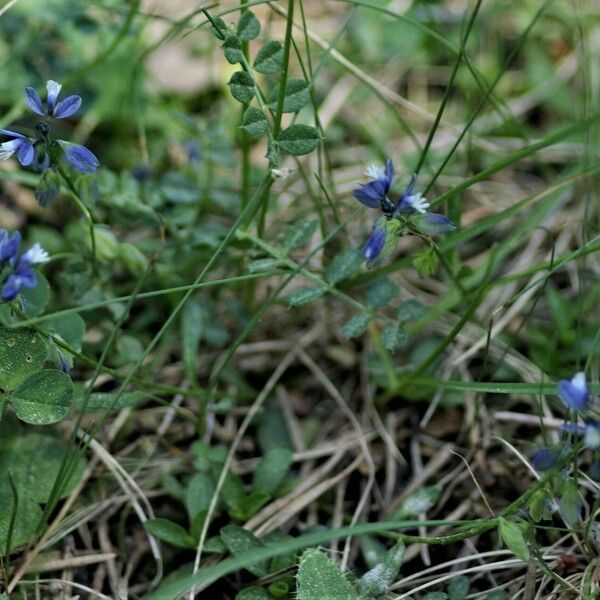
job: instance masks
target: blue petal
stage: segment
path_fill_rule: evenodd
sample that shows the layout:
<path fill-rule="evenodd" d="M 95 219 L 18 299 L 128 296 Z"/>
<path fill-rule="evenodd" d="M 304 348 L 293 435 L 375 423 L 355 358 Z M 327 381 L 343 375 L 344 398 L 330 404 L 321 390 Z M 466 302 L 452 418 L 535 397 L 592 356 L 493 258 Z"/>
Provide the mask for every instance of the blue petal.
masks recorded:
<path fill-rule="evenodd" d="M 577 411 L 581 411 L 586 409 L 589 403 L 589 392 L 583 374 L 578 373 L 570 380 L 560 380 L 558 387 L 558 393 L 562 401 L 572 410 Z"/>
<path fill-rule="evenodd" d="M 41 116 L 45 116 L 44 108 L 43 104 L 39 95 L 35 89 L 31 87 L 25 87 L 25 95 L 26 103 L 30 110 L 37 114 Z"/>
<path fill-rule="evenodd" d="M 364 257 L 367 262 L 370 262 L 377 258 L 381 252 L 385 244 L 386 238 L 386 230 L 382 227 L 376 227 L 369 238 L 365 247 Z"/>
<path fill-rule="evenodd" d="M 21 134 L 10 130 L 0 129 L 0 134 L 10 137 L 18 139 L 29 139 L 27 137 Z"/>
<path fill-rule="evenodd" d="M 389 157 L 386 161 L 385 170 L 385 174 L 388 181 L 388 191 L 394 176 L 394 169 L 392 161 Z"/>
<path fill-rule="evenodd" d="M 378 196 L 374 196 L 371 189 L 365 189 L 367 184 L 358 184 L 363 186 L 352 191 L 353 196 L 357 199 L 364 205 L 370 208 L 380 208 L 381 198 Z"/>
<path fill-rule="evenodd" d="M 35 154 L 34 148 L 32 143 L 28 140 L 22 140 L 18 150 L 18 159 L 22 166 L 26 166 L 30 165 L 33 161 Z"/>
<path fill-rule="evenodd" d="M 77 112 L 81 106 L 82 100 L 80 96 L 76 95 L 71 95 L 66 98 L 58 103 L 54 111 L 54 117 L 58 119 L 68 118 Z"/>
<path fill-rule="evenodd" d="M 90 150 L 83 146 L 64 141 L 65 140 L 57 140 L 63 149 L 66 158 L 73 168 L 83 173 L 88 174 L 94 173 L 99 166 L 99 162 L 95 155 Z"/>
<path fill-rule="evenodd" d="M 545 447 L 536 450 L 532 456 L 532 464 L 534 468 L 538 471 L 543 471 L 551 469 L 556 464 L 557 460 L 556 452 L 549 448 Z"/>
<path fill-rule="evenodd" d="M 0 294 L 0 298 L 4 301 L 11 301 L 15 299 L 21 290 L 23 286 L 20 277 L 11 273 L 7 278 L 2 289 Z"/>
<path fill-rule="evenodd" d="M 12 236 L 8 234 L 5 230 L 0 230 L 4 232 L 4 234 L 0 239 L 0 266 L 6 261 L 13 260 L 18 251 L 22 237 L 18 231 L 13 232 Z"/>

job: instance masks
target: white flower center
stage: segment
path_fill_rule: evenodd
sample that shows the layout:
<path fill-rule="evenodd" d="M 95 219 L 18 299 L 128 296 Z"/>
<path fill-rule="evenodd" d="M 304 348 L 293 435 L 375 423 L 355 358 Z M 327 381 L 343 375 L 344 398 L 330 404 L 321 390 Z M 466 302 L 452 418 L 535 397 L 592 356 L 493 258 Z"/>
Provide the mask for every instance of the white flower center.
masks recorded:
<path fill-rule="evenodd" d="M 420 193 L 419 193 L 409 196 L 405 199 L 406 203 L 412 207 L 416 211 L 421 213 L 425 213 L 430 204 Z"/>
<path fill-rule="evenodd" d="M 573 386 L 577 389 L 581 391 L 587 391 L 587 386 L 585 378 L 585 372 L 579 372 L 572 378 L 571 382 Z"/>
<path fill-rule="evenodd" d="M 35 243 L 24 255 L 28 261 L 32 264 L 40 264 L 48 262 L 50 259 L 49 254 L 43 249 L 39 243 Z"/>

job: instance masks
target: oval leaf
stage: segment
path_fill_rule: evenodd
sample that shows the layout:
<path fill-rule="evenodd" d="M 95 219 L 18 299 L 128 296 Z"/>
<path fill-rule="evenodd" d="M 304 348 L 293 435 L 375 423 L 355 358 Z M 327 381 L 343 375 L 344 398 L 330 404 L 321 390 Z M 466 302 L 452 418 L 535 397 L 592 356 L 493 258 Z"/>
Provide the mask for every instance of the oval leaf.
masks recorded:
<path fill-rule="evenodd" d="M 320 141 L 320 137 L 318 132 L 314 127 L 300 124 L 293 124 L 282 132 L 279 139 L 279 145 L 282 150 L 293 155 L 304 155 L 310 153 L 316 148 Z"/>
<path fill-rule="evenodd" d="M 242 103 L 249 103 L 254 96 L 255 92 L 254 83 L 252 78 L 246 71 L 239 71 L 233 74 L 228 84 L 232 95 L 235 99 Z"/>
<path fill-rule="evenodd" d="M 241 128 L 252 137 L 257 139 L 264 135 L 268 132 L 269 128 L 268 120 L 263 111 L 255 107 L 249 107 L 244 113 Z"/>
<path fill-rule="evenodd" d="M 29 377 L 12 393 L 10 400 L 19 418 L 25 422 L 37 425 L 45 425 L 57 422 L 66 417 L 70 409 L 73 393 L 73 385 L 70 377 L 60 370 L 46 369 L 33 374 Z"/>
<path fill-rule="evenodd" d="M 47 353 L 47 349 L 44 341 L 34 330 L 26 329 L 9 330 L 1 328 L 0 333 L 0 389 L 11 390 L 17 387 L 30 375 L 43 368 Z"/>
<path fill-rule="evenodd" d="M 253 13 L 247 9 L 241 16 L 237 26 L 237 34 L 240 40 L 245 41 L 249 41 L 257 38 L 260 33 L 260 23 Z"/>
<path fill-rule="evenodd" d="M 302 109 L 310 100 L 310 85 L 303 79 L 291 78 L 287 80 L 285 96 L 283 103 L 283 113 L 295 113 Z M 279 87 L 276 87 L 270 97 L 270 106 L 275 109 L 278 103 Z"/>
<path fill-rule="evenodd" d="M 278 72 L 282 69 L 283 51 L 283 47 L 281 43 L 275 40 L 269 40 L 258 52 L 254 61 L 253 68 L 258 72 L 264 74 L 270 74 Z"/>

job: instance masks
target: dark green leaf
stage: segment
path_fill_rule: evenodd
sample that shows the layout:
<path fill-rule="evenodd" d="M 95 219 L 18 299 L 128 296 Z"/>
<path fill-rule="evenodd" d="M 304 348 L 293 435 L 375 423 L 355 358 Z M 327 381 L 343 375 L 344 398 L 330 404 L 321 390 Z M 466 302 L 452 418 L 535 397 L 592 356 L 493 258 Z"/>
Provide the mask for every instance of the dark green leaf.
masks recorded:
<path fill-rule="evenodd" d="M 281 447 L 276 447 L 267 452 L 262 459 L 254 473 L 253 480 L 253 489 L 264 492 L 272 496 L 286 476 L 293 461 L 293 452 L 289 449 Z"/>
<path fill-rule="evenodd" d="M 449 600 L 464 600 L 469 593 L 470 587 L 470 582 L 468 577 L 462 575 L 453 578 L 450 582 L 448 586 L 448 590 Z"/>
<path fill-rule="evenodd" d="M 253 98 L 255 94 L 254 82 L 251 76 L 246 71 L 237 71 L 232 76 L 228 84 L 232 95 L 235 99 L 242 103 L 249 103 Z"/>
<path fill-rule="evenodd" d="M 243 590 L 236 595 L 234 600 L 270 600 L 273 598 L 262 588 L 257 586 L 253 586 Z"/>
<path fill-rule="evenodd" d="M 282 150 L 293 155 L 304 155 L 310 153 L 316 148 L 320 141 L 320 137 L 318 132 L 314 127 L 300 124 L 293 124 L 282 132 L 279 138 L 279 145 Z"/>
<path fill-rule="evenodd" d="M 57 422 L 66 417 L 69 412 L 73 396 L 73 385 L 70 377 L 60 370 L 46 369 L 33 374 L 26 379 L 11 395 L 10 401 L 14 407 L 18 417 L 25 422 L 37 425 L 45 425 Z"/>
<path fill-rule="evenodd" d="M 287 296 L 287 301 L 290 306 L 299 306 L 307 304 L 317 299 L 325 294 L 327 290 L 325 287 L 318 286 L 316 287 L 303 287 L 294 291 Z"/>
<path fill-rule="evenodd" d="M 283 113 L 295 113 L 302 109 L 310 100 L 310 86 L 305 80 L 296 78 L 291 78 L 287 80 L 285 96 L 283 103 Z M 270 99 L 270 107 L 276 109 L 278 104 L 279 86 L 273 90 Z"/>
<path fill-rule="evenodd" d="M 326 276 L 328 281 L 333 284 L 343 281 L 353 276 L 360 270 L 363 259 L 361 251 L 357 249 L 347 249 L 337 254 L 326 269 Z"/>
<path fill-rule="evenodd" d="M 51 291 L 49 283 L 41 273 L 37 273 L 37 283 L 35 287 L 31 288 L 26 288 L 21 292 L 20 296 L 24 303 L 24 313 L 29 317 L 35 317 L 43 312 L 50 300 L 51 295 Z"/>
<path fill-rule="evenodd" d="M 264 547 L 264 544 L 250 532 L 236 525 L 227 525 L 220 530 L 221 538 L 231 553 L 236 556 L 241 556 L 251 554 L 253 550 Z M 262 561 L 248 567 L 247 570 L 257 577 L 264 577 L 267 573 L 267 561 Z"/>
<path fill-rule="evenodd" d="M 201 472 L 193 475 L 186 486 L 184 494 L 184 501 L 190 520 L 193 520 L 200 512 L 207 511 L 215 490 L 215 483 L 213 478 L 210 474 Z"/>
<path fill-rule="evenodd" d="M 60 315 L 49 320 L 47 326 L 49 330 L 56 334 L 74 350 L 80 351 L 83 338 L 85 334 L 86 327 L 85 322 L 79 314 L 75 313 Z"/>
<path fill-rule="evenodd" d="M 358 337 L 366 331 L 371 317 L 366 313 L 361 313 L 354 316 L 342 326 L 342 333 L 345 337 L 350 338 Z"/>
<path fill-rule="evenodd" d="M 253 13 L 247 9 L 241 16 L 237 26 L 237 34 L 240 40 L 245 41 L 249 41 L 257 38 L 260 33 L 260 23 Z"/>
<path fill-rule="evenodd" d="M 235 64 L 243 62 L 244 56 L 240 40 L 234 34 L 228 34 L 222 46 L 223 51 L 226 59 L 230 64 Z"/>
<path fill-rule="evenodd" d="M 273 40 L 269 40 L 258 52 L 254 61 L 253 68 L 258 72 L 264 74 L 270 74 L 278 72 L 282 69 L 283 51 L 282 45 L 279 41 Z"/>
<path fill-rule="evenodd" d="M 394 299 L 399 292 L 399 287 L 386 277 L 380 277 L 373 282 L 369 287 L 367 294 L 367 303 L 369 306 L 374 308 L 386 306 L 390 301 Z"/>
<path fill-rule="evenodd" d="M 0 328 L 0 388 L 7 390 L 15 389 L 30 375 L 42 369 L 47 355 L 47 348 L 43 339 L 33 329 L 19 329 L 11 330 Z"/>
<path fill-rule="evenodd" d="M 269 123 L 267 117 L 261 109 L 254 107 L 248 107 L 244 113 L 241 128 L 253 138 L 257 139 L 266 134 L 269 130 Z"/>

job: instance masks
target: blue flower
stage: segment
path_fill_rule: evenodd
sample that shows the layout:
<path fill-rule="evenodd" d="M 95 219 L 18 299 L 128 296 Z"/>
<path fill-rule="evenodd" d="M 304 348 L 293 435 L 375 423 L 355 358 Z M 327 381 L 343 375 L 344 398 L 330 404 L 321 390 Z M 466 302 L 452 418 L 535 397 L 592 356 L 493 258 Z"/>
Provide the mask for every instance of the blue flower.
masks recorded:
<path fill-rule="evenodd" d="M 19 248 L 21 239 L 20 233 L 16 230 L 11 236 L 5 229 L 0 229 L 0 271 L 6 263 L 14 263 L 15 258 Z"/>
<path fill-rule="evenodd" d="M 0 144 L 0 160 L 4 160 L 9 158 L 16 153 L 19 161 L 23 166 L 29 166 L 33 161 L 35 154 L 33 143 L 29 138 L 19 133 L 4 129 L 0 129 L 0 134 L 14 139 Z"/>
<path fill-rule="evenodd" d="M 566 423 L 561 426 L 561 430 L 577 435 L 584 436 L 584 445 L 586 448 L 595 449 L 600 448 L 600 422 L 590 419 L 584 424 Z"/>
<path fill-rule="evenodd" d="M 0 269 L 7 264 L 11 267 L 9 272 L 2 282 L 0 292 L 0 300 L 5 301 L 11 301 L 15 299 L 23 288 L 37 286 L 37 276 L 32 266 L 36 264 L 42 264 L 49 260 L 48 253 L 37 243 L 16 259 L 21 239 L 19 232 L 14 232 L 11 237 L 5 230 L 0 230 Z"/>
<path fill-rule="evenodd" d="M 49 80 L 46 85 L 47 91 L 46 109 L 39 95 L 35 89 L 31 87 L 25 88 L 25 95 L 27 106 L 35 113 L 41 116 L 48 116 L 52 118 L 61 119 L 67 118 L 75 114 L 79 109 L 82 103 L 81 97 L 77 95 L 72 95 L 59 102 L 57 102 L 62 86 L 55 81 Z"/>
<path fill-rule="evenodd" d="M 548 470 L 555 466 L 557 459 L 557 455 L 556 451 L 546 447 L 542 447 L 535 451 L 531 458 L 532 464 L 536 471 L 543 471 Z"/>
<path fill-rule="evenodd" d="M 64 140 L 56 140 L 63 150 L 65 157 L 72 167 L 85 174 L 89 174 L 94 173 L 100 164 L 96 156 L 88 149 L 84 146 L 68 142 Z"/>
<path fill-rule="evenodd" d="M 373 180 L 366 183 L 359 183 L 360 187 L 353 190 L 352 194 L 356 198 L 364 205 L 370 208 L 381 208 L 382 203 L 386 198 L 391 186 L 394 175 L 394 169 L 391 159 L 387 159 L 385 166 L 370 165 L 364 173 Z"/>
<path fill-rule="evenodd" d="M 365 259 L 368 263 L 371 262 L 377 258 L 381 252 L 385 244 L 386 238 L 386 228 L 379 225 L 378 224 L 373 231 L 366 244 L 364 254 Z"/>
<path fill-rule="evenodd" d="M 578 411 L 585 410 L 589 404 L 589 392 L 584 373 L 579 371 L 571 380 L 560 380 L 558 387 L 558 393 L 560 398 L 571 410 Z"/>

